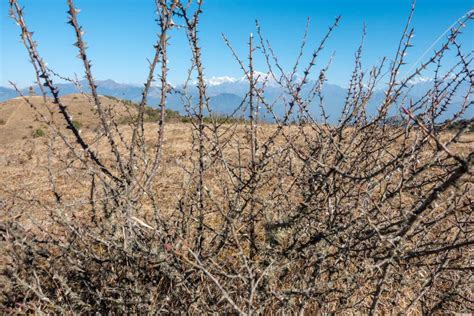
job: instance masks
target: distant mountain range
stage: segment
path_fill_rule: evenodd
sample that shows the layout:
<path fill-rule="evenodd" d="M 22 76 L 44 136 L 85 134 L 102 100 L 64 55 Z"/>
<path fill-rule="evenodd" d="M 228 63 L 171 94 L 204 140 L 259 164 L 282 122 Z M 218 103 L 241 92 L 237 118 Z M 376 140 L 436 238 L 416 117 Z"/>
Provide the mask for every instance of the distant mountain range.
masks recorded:
<path fill-rule="evenodd" d="M 209 103 L 213 112 L 225 115 L 229 115 L 235 112 L 237 116 L 244 114 L 242 110 L 235 111 L 240 105 L 243 109 L 247 101 L 243 102 L 249 88 L 248 83 L 244 78 L 222 77 L 213 77 L 207 80 Z M 96 82 L 99 94 L 137 102 L 141 99 L 143 86 L 119 83 L 109 79 Z M 337 120 L 342 109 L 347 93 L 345 88 L 332 84 L 325 84 L 322 89 L 326 113 L 332 122 Z M 285 111 L 285 106 L 288 102 L 288 94 L 282 98 L 285 92 L 280 86 L 270 80 L 266 83 L 265 96 L 268 104 L 274 104 L 274 112 L 281 117 Z M 186 103 L 180 92 L 183 92 L 184 87 L 180 85 L 173 88 L 175 92 L 167 96 L 168 108 L 184 113 Z M 429 79 L 420 78 L 413 81 L 409 94 L 413 99 L 424 95 L 433 84 Z M 447 117 L 457 110 L 462 101 L 461 97 L 468 91 L 469 83 L 466 82 L 459 90 L 458 94 L 453 99 L 453 103 L 444 116 Z M 384 98 L 384 92 L 379 89 L 374 95 L 367 106 L 367 113 L 373 114 Z M 148 104 L 153 107 L 160 103 L 160 87 L 155 86 L 150 89 L 148 97 Z M 61 95 L 65 95 L 79 92 L 76 86 L 71 83 L 61 83 L 57 85 Z M 18 97 L 17 92 L 13 89 L 0 86 L 0 102 L 13 98 Z M 194 86 L 189 86 L 187 92 L 191 99 L 191 103 L 196 104 L 198 97 L 198 89 Z M 314 101 L 309 110 L 316 118 L 320 116 L 319 105 Z M 301 90 L 303 96 L 310 94 L 311 82 Z M 474 110 L 471 105 L 464 117 L 470 118 L 474 117 Z M 267 120 L 272 119 L 262 107 L 262 119 Z M 81 84 L 87 94 L 90 91 L 85 80 Z M 28 95 L 29 87 L 21 90 L 23 94 Z M 34 89 L 36 94 L 40 94 L 39 88 L 35 85 Z M 394 111 L 393 115 L 398 114 Z"/>

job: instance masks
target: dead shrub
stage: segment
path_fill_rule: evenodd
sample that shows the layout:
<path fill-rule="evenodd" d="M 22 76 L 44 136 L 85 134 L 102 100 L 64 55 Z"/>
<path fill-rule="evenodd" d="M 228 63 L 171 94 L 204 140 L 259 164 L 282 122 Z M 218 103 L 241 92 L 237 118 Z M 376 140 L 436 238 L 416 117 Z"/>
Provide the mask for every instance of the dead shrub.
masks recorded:
<path fill-rule="evenodd" d="M 375 313 L 428 314 L 443 312 L 466 312 L 472 310 L 472 212 L 474 151 L 468 130 L 473 126 L 458 123 L 471 106 L 472 56 L 463 52 L 458 35 L 472 17 L 472 11 L 463 17 L 436 51 L 406 77 L 399 75 L 412 42 L 411 13 L 392 61 L 383 60 L 366 72 L 362 66 L 363 39 L 356 53 L 354 69 L 338 122 L 329 122 L 322 90 L 330 63 L 321 63 L 318 58 L 339 21 L 339 17 L 302 65 L 307 43 L 305 34 L 296 63 L 289 71 L 285 70 L 257 23 L 257 37 L 249 36 L 248 60 L 240 58 L 226 37 L 225 40 L 248 81 L 249 90 L 238 111 L 245 113 L 246 120 L 230 120 L 211 114 L 198 31 L 203 2 L 157 1 L 159 32 L 142 97 L 126 128 L 100 103 L 76 8 L 70 0 L 68 13 L 90 91 L 90 102 L 101 125 L 91 136 L 81 135 L 53 81 L 55 75 L 43 61 L 16 0 L 10 0 L 11 14 L 21 28 L 21 34 L 40 83 L 51 93 L 55 106 L 69 129 L 62 129 L 46 119 L 51 130 L 47 164 L 49 195 L 45 200 L 30 199 L 28 193 L 10 192 L 7 199 L 12 216 L 1 227 L 5 262 L 3 276 L 7 282 L 1 298 L 3 311 L 14 313 L 269 313 Z M 173 175 L 163 160 L 167 117 L 167 95 L 180 92 L 187 114 L 190 148 L 170 160 L 182 169 Z M 185 87 L 195 84 L 198 95 L 193 99 L 188 90 L 176 91 L 167 82 L 169 31 L 178 27 L 187 37 L 193 62 Z M 431 69 L 435 80 L 427 93 L 416 99 L 409 96 L 409 81 Z M 276 105 L 268 101 L 265 92 L 270 80 L 281 87 L 286 110 L 279 113 Z M 147 96 L 155 76 L 161 89 L 158 111 L 147 108 Z M 462 102 L 447 121 L 440 119 L 452 105 L 452 98 L 466 82 L 469 87 Z M 373 114 L 367 108 L 380 82 L 386 82 L 384 96 Z M 267 66 L 267 76 L 257 75 L 253 64 L 258 53 Z M 455 64 L 444 65 L 448 49 L 457 55 Z M 177 182 L 171 194 L 160 194 L 170 182 Z M 40 210 L 37 218 L 28 217 L 30 208 Z M 263 124 L 261 115 L 271 116 L 273 124 Z M 317 117 L 309 110 L 314 107 L 320 109 Z"/>

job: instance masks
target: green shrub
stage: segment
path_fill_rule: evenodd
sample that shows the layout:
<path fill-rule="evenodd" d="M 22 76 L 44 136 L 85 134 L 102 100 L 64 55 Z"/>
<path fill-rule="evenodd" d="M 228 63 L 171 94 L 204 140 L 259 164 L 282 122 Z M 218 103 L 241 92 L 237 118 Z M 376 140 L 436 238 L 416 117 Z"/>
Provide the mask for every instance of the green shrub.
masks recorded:
<path fill-rule="evenodd" d="M 34 138 L 37 138 L 46 136 L 46 134 L 41 128 L 37 128 L 39 129 L 34 130 L 32 134 L 33 139 Z"/>
<path fill-rule="evenodd" d="M 74 120 L 73 119 L 72 123 L 75 128 L 79 130 L 79 129 L 83 128 L 81 127 L 83 126 L 81 122 Z"/>
<path fill-rule="evenodd" d="M 187 116 L 183 116 L 182 118 L 181 116 L 181 122 L 184 123 L 189 123 L 191 122 L 191 118 Z"/>
<path fill-rule="evenodd" d="M 209 124 L 214 123 L 218 124 L 229 123 L 243 123 L 245 120 L 241 118 L 222 114 L 217 114 L 213 113 L 211 116 L 207 116 L 203 118 L 204 122 Z"/>
<path fill-rule="evenodd" d="M 178 111 L 170 110 L 172 109 L 167 109 L 165 114 L 167 119 L 176 119 L 174 118 L 178 119 L 181 117 L 180 113 Z"/>
<path fill-rule="evenodd" d="M 160 109 L 155 109 L 150 107 L 146 107 L 144 113 L 144 121 L 147 122 L 159 122 L 161 116 L 161 112 Z M 182 119 L 182 118 L 179 112 L 170 109 L 166 109 L 165 112 L 165 117 L 167 120 L 178 119 Z M 127 116 L 123 117 L 118 120 L 118 124 L 122 125 L 125 124 L 130 124 L 134 122 L 137 118 L 136 114 L 133 116 Z"/>
<path fill-rule="evenodd" d="M 145 121 L 148 122 L 158 122 L 160 119 L 161 115 L 161 111 L 162 110 L 149 107 L 146 107 L 145 112 Z M 165 118 L 168 119 L 175 119 L 180 117 L 180 116 L 179 112 L 170 109 L 166 109 L 165 112 Z"/>

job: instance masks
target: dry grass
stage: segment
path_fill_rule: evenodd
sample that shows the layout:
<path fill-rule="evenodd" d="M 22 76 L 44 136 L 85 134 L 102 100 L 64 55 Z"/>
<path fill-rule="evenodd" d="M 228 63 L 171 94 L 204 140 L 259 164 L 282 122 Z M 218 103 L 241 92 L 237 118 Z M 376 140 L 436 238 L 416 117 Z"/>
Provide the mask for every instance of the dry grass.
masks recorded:
<path fill-rule="evenodd" d="M 26 97 L 33 104 L 26 103 L 24 99 L 20 97 L 0 103 L 0 117 L 5 123 L 0 125 L 0 145 L 6 145 L 21 140 L 33 138 L 32 133 L 39 128 L 46 132 L 48 129 L 48 122 L 52 116 L 52 122 L 63 127 L 65 126 L 62 118 L 50 99 L 45 106 L 42 96 Z M 97 110 L 91 103 L 90 96 L 79 94 L 72 94 L 63 97 L 64 102 L 68 104 L 69 109 L 74 121 L 78 122 L 83 130 L 91 130 L 97 127 L 99 122 L 96 114 Z M 114 100 L 107 97 L 100 97 L 104 107 L 108 111 L 113 111 L 112 116 L 118 119 L 122 117 L 129 117 L 136 113 L 136 109 L 125 103 Z M 50 117 L 50 110 L 54 114 Z"/>
<path fill-rule="evenodd" d="M 50 185 L 48 167 L 58 171 L 55 175 L 56 190 L 61 193 L 63 207 L 60 212 L 70 220 L 90 224 L 92 213 L 88 204 L 90 179 L 84 179 L 84 170 L 59 139 L 51 141 L 49 136 L 40 138 L 20 137 L 7 139 L 3 136 L 3 142 L 0 148 L 0 202 L 2 206 L 1 220 L 5 222 L 17 221 L 27 230 L 38 233 L 55 230 L 55 224 L 51 220 L 51 211 L 55 206 L 55 200 Z M 189 189 L 185 186 L 191 181 L 191 175 L 184 170 L 192 168 L 192 159 L 196 158 L 192 140 L 192 124 L 168 123 L 165 129 L 164 155 L 162 164 L 152 190 L 159 203 L 164 221 L 176 221 L 180 201 Z M 224 183 L 222 175 L 226 171 L 217 163 L 206 170 L 206 189 L 214 194 L 205 200 L 212 210 L 205 215 L 205 221 L 210 228 L 217 230 L 223 225 L 223 218 L 218 211 L 220 207 L 225 208 L 229 200 L 222 188 L 230 186 L 230 182 Z M 268 176 L 271 182 L 261 186 L 256 194 L 263 203 L 274 203 L 276 189 L 294 196 L 287 196 L 284 200 L 295 205 L 302 203 L 302 197 L 297 191 L 290 188 L 298 174 L 287 174 L 283 169 L 281 174 L 272 165 L 278 166 L 279 162 L 275 160 L 266 170 L 272 174 Z M 278 243 L 283 248 L 290 246 L 293 230 L 281 230 L 269 234 L 265 227 L 268 222 L 278 222 L 285 219 L 287 214 L 281 213 L 284 207 L 269 204 L 264 218 L 256 222 L 257 239 L 260 244 Z M 222 140 L 226 140 L 226 133 L 230 134 L 225 152 L 229 164 L 238 163 L 245 165 L 249 163 L 249 153 L 241 153 L 248 136 L 244 125 L 229 125 L 227 132 L 223 133 Z M 290 126 L 284 128 L 283 134 L 275 140 L 273 151 L 277 152 L 285 147 L 290 138 L 296 147 L 304 150 L 306 144 L 298 127 Z M 450 147 L 455 153 L 464 156 L 468 155 L 474 148 L 474 134 L 464 134 L 459 142 Z M 31 115 L 30 122 L 26 119 L 10 121 L 3 127 L 6 135 L 19 133 L 33 123 Z M 113 164 L 113 156 L 108 149 L 106 140 L 103 138 L 95 142 L 94 149 L 106 164 Z M 136 216 L 145 223 L 153 223 L 152 208 L 148 199 L 142 204 Z M 145 127 L 145 137 L 151 152 L 157 138 L 157 124 L 147 123 Z M 94 129 L 96 122 L 87 116 L 83 116 L 85 125 L 82 136 L 90 142 L 96 135 Z M 233 270 L 239 270 L 240 260 L 237 250 L 226 249 L 217 259 L 227 262 L 229 257 L 235 257 Z M 264 125 L 259 128 L 260 141 L 264 141 L 278 128 L 274 125 Z M 77 99 L 68 96 L 70 108 L 84 113 L 87 109 L 87 103 L 75 103 Z M 474 194 L 469 178 L 465 178 L 458 188 L 472 198 Z M 192 235 L 182 239 L 183 244 L 180 249 L 176 249 L 176 255 L 186 257 L 184 248 L 192 246 Z M 401 206 L 408 208 L 416 201 L 416 195 L 405 194 Z M 9 104 L 26 113 L 27 104 L 15 99 Z M 129 126 L 120 126 L 121 135 L 128 141 L 132 135 Z M 405 291 L 406 301 L 418 292 L 407 283 Z M 403 144 L 399 142 L 386 149 L 394 155 Z M 353 221 L 363 220 L 365 214 L 355 212 L 350 215 Z M 436 239 L 438 233 L 442 234 L 443 228 L 430 229 L 431 238 Z M 431 151 L 435 148 L 435 144 L 427 144 L 426 149 L 426 159 L 430 159 Z M 278 285 L 283 290 L 292 288 L 291 282 Z M 398 181 L 395 175 L 384 185 L 391 185 Z M 296 170 L 304 165 L 295 160 L 293 167 Z M 452 137 L 453 133 L 442 134 L 442 140 Z M 376 200 L 381 198 L 375 190 L 371 199 Z M 435 218 L 440 209 L 432 212 L 430 218 Z M 308 303 L 307 310 L 314 310 L 315 305 Z M 51 149 L 55 153 L 53 157 L 48 157 L 47 153 Z M 386 211 L 384 216 L 397 216 Z M 344 133 L 351 134 L 354 129 L 348 129 Z M 399 300 L 400 308 L 407 307 Z M 295 266 L 289 269 L 299 269 L 295 260 Z M 310 127 L 305 127 L 306 132 L 310 132 Z M 244 251 L 249 251 L 249 247 L 245 246 Z M 371 291 L 368 283 L 366 291 Z M 327 308 L 336 309 L 337 305 Z M 416 246 L 407 244 L 407 248 Z M 358 274 L 353 266 L 353 273 Z"/>
<path fill-rule="evenodd" d="M 4 286 L 0 299 L 4 313 L 129 313 L 225 313 L 256 314 L 293 313 L 435 314 L 441 312 L 465 312 L 474 309 L 472 297 L 473 195 L 472 171 L 474 160 L 471 126 L 461 127 L 459 120 L 472 105 L 470 88 L 451 119 L 440 123 L 463 84 L 472 83 L 471 56 L 463 52 L 458 36 L 474 14 L 465 15 L 433 54 L 403 78 L 399 76 L 412 43 L 413 5 L 393 60 L 383 59 L 367 73 L 362 65 L 363 39 L 355 57 L 354 67 L 338 125 L 327 124 L 322 91 L 329 66 L 320 68 L 320 54 L 340 19 L 335 20 L 303 66 L 301 57 L 306 54 L 306 32 L 300 46 L 300 54 L 291 70 L 284 69 L 257 23 L 257 39 L 250 35 L 248 60 L 242 60 L 228 39 L 224 39 L 250 85 L 242 111 L 250 111 L 248 122 L 224 122 L 204 117 L 210 108 L 198 29 L 203 2 L 156 1 L 159 32 L 140 104 L 127 114 L 120 101 L 109 102 L 98 95 L 82 27 L 73 0 L 68 0 L 68 22 L 74 30 L 77 48 L 91 96 L 84 99 L 62 97 L 54 83 L 56 75 L 41 57 L 18 0 L 10 0 L 11 15 L 20 27 L 22 41 L 30 57 L 38 81 L 53 97 L 53 106 L 37 104 L 37 98 L 24 99 L 40 115 L 49 109 L 43 120 L 49 131 L 44 131 L 41 125 L 32 125 L 30 137 L 24 125 L 33 117 L 24 104 L 4 106 L 1 128 L 4 135 L 2 149 L 0 203 L 6 211 L 0 215 Z M 167 81 L 169 32 L 178 27 L 187 37 L 192 61 L 185 87 L 195 85 L 198 99 L 170 87 Z M 169 93 L 179 93 L 191 124 L 167 122 L 166 104 Z M 434 83 L 425 95 L 412 100 L 409 91 L 409 82 L 434 67 Z M 282 119 L 274 115 L 275 104 L 269 104 L 264 91 L 271 77 L 280 88 L 286 112 Z M 161 89 L 160 111 L 151 113 L 155 124 L 147 124 L 146 96 L 156 78 Z M 382 81 L 385 93 L 375 115 L 368 115 L 367 106 Z M 269 76 L 257 82 L 253 61 L 257 52 L 264 58 Z M 263 125 L 258 121 L 259 107 L 272 115 L 277 124 Z M 317 124 L 307 108 L 317 102 L 322 115 Z M 445 65 L 448 50 L 457 52 L 455 64 Z M 400 111 L 401 119 L 388 117 L 393 110 Z"/>

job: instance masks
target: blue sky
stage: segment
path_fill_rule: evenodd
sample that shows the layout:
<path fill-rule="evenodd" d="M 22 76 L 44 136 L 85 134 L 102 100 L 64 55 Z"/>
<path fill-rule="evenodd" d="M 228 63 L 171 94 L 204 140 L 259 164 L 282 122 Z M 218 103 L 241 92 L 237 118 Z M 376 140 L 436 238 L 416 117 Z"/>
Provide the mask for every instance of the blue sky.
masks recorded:
<path fill-rule="evenodd" d="M 299 48 L 299 41 L 304 31 L 307 17 L 311 19 L 308 48 L 314 48 L 336 16 L 342 16 L 340 25 L 329 42 L 319 64 L 323 66 L 334 51 L 335 59 L 328 76 L 331 83 L 346 85 L 352 71 L 354 55 L 358 45 L 364 23 L 367 27 L 367 35 L 364 53 L 363 64 L 366 69 L 384 56 L 393 56 L 410 9 L 411 0 L 294 0 L 290 1 L 276 0 L 204 0 L 204 11 L 202 17 L 200 34 L 206 77 L 225 76 L 241 77 L 242 73 L 222 40 L 221 33 L 225 33 L 243 58 L 248 54 L 247 45 L 249 32 L 255 32 L 255 19 L 259 20 L 264 34 L 271 42 L 283 65 L 289 68 L 295 59 Z M 75 0 L 76 6 L 80 8 L 79 21 L 86 31 L 85 38 L 89 45 L 89 56 L 92 60 L 94 76 L 98 79 L 112 79 L 118 82 L 140 84 L 145 81 L 147 69 L 147 59 L 153 57 L 153 47 L 158 29 L 156 25 L 153 0 Z M 63 75 L 83 75 L 75 47 L 73 30 L 66 22 L 67 0 L 21 0 L 25 8 L 25 17 L 39 44 L 39 51 L 51 67 Z M 415 46 L 409 52 L 408 61 L 413 64 L 422 54 L 442 32 L 461 16 L 474 7 L 474 0 L 418 0 L 413 25 L 416 31 L 414 41 Z M 2 0 L 0 10 L 0 85 L 7 86 L 9 79 L 23 87 L 33 84 L 34 74 L 25 50 L 19 40 L 19 29 L 8 15 L 8 1 Z M 183 34 L 173 33 L 169 51 L 170 83 L 175 84 L 183 82 L 190 63 L 190 55 Z M 469 24 L 462 37 L 464 52 L 472 51 L 474 47 L 474 30 Z M 263 59 L 257 59 L 257 70 L 263 69 Z"/>

